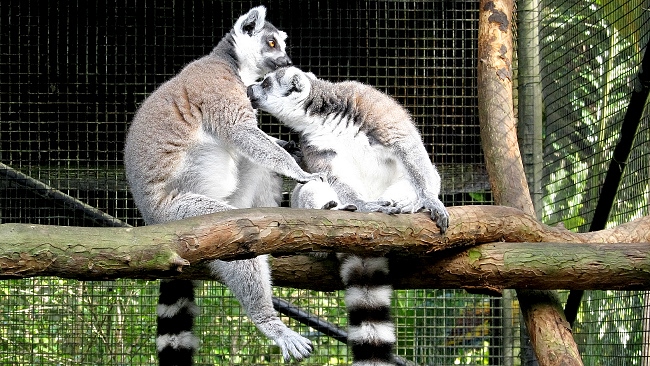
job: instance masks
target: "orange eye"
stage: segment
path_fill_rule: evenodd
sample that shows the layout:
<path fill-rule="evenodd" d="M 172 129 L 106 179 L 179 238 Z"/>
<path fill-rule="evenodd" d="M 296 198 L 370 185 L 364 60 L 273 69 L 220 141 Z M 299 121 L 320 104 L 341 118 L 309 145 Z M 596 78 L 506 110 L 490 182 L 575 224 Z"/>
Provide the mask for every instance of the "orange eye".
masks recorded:
<path fill-rule="evenodd" d="M 272 48 L 275 48 L 276 47 L 276 43 L 275 40 L 272 39 L 268 41 L 268 45 Z"/>

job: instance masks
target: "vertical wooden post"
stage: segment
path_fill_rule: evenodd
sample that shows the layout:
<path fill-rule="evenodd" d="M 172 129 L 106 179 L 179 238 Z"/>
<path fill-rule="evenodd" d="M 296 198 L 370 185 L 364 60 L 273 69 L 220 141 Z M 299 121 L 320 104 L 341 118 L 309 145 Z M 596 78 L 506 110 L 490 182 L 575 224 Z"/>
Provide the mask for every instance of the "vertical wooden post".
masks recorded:
<path fill-rule="evenodd" d="M 518 208 L 534 217 L 535 213 L 525 175 L 517 139 L 517 131 L 513 108 L 512 79 L 512 24 L 513 0 L 481 0 L 479 16 L 478 55 L 478 104 L 482 143 L 490 182 L 494 199 L 496 204 Z M 581 366 L 582 362 L 578 350 L 556 294 L 550 291 L 540 291 L 518 290 L 517 294 L 527 328 L 540 365 L 545 366 L 573 365 Z"/>

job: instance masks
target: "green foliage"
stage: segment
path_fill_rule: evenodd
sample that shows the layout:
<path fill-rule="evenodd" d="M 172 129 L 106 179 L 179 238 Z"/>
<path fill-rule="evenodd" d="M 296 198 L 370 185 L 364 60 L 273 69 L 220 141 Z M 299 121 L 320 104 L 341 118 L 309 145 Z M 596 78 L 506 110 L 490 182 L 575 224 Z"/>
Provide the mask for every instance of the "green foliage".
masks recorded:
<path fill-rule="evenodd" d="M 644 12 L 647 12 L 647 2 L 644 0 L 597 0 L 593 2 L 601 8 L 604 17 L 608 23 L 613 25 L 621 34 L 623 39 L 625 39 L 632 45 L 640 50 L 643 45 L 641 43 L 644 27 Z"/>
<path fill-rule="evenodd" d="M 643 326 L 644 321 L 637 321 L 648 316 L 644 312 L 644 308 L 650 306 L 650 294 L 639 292 L 630 293 L 618 291 L 591 291 L 585 294 L 574 332 L 586 365 L 603 366 L 614 366 L 623 364 L 632 365 L 641 365 L 643 338 L 643 334 L 648 331 Z"/>
<path fill-rule="evenodd" d="M 469 192 L 468 194 L 470 197 L 473 203 L 480 204 L 489 204 L 491 200 L 489 197 L 491 195 L 487 192 Z"/>
<path fill-rule="evenodd" d="M 155 311 L 155 294 L 150 292 L 150 286 L 139 281 L 126 280 L 117 282 L 81 282 L 52 278 L 40 278 L 21 281 L 0 281 L 0 303 L 2 307 L 2 320 L 0 328 L 0 365 L 32 365 L 36 364 L 55 365 L 81 364 L 94 365 L 106 364 L 119 365 L 128 365 L 140 363 L 151 363 L 153 359 L 150 352 L 142 352 L 142 347 L 146 347 L 154 341 Z M 153 298 L 150 302 L 142 300 Z"/>
<path fill-rule="evenodd" d="M 641 51 L 648 41 L 650 33 L 650 15 L 647 11 L 647 2 L 643 0 L 578 0 L 569 2 L 544 1 L 542 5 L 541 44 L 542 75 L 545 110 L 545 128 L 544 218 L 547 223 L 564 223 L 565 228 L 582 231 L 588 230 L 599 195 L 615 193 L 600 191 L 614 148 L 620 137 L 620 129 L 637 74 L 641 58 Z M 640 365 L 644 330 L 638 320 L 648 317 L 642 313 L 649 301 L 643 301 L 643 293 L 601 292 L 587 291 L 574 333 L 585 365 Z M 648 160 L 650 154 L 650 120 L 646 107 L 646 114 L 642 123 L 609 220 L 609 227 L 648 214 L 650 171 Z"/>
<path fill-rule="evenodd" d="M 496 345 L 493 336 L 497 319 L 493 316 L 489 297 L 470 295 L 463 291 L 437 290 L 409 290 L 396 292 L 393 302 L 395 320 L 398 331 L 397 338 L 397 348 L 400 355 L 419 364 L 448 364 L 489 365 L 491 353 Z"/>
<path fill-rule="evenodd" d="M 3 309 L 0 324 L 0 365 L 124 365 L 155 364 L 155 332 L 158 283 L 154 281 L 126 280 L 99 282 L 83 282 L 53 278 L 0 281 L 0 303 Z M 395 291 L 393 306 L 398 338 L 396 353 L 420 364 L 462 364 L 485 365 L 494 351 L 494 327 L 498 326 L 497 318 L 490 315 L 490 299 L 483 296 L 470 295 L 462 291 L 440 290 Z M 194 328 L 203 341 L 195 360 L 195 365 L 284 364 L 278 348 L 254 327 L 228 289 L 210 280 L 197 288 L 197 302 L 202 309 Z M 327 293 L 303 290 L 277 288 L 275 294 L 345 330 L 347 318 L 342 292 Z M 289 326 L 311 339 L 315 346 L 315 353 L 301 365 L 347 365 L 350 361 L 348 346 L 283 316 Z"/>
<path fill-rule="evenodd" d="M 544 218 L 549 223 L 563 222 L 568 229 L 586 230 L 591 220 L 613 149 L 620 136 L 619 131 L 639 65 L 643 33 L 647 39 L 649 15 L 643 9 L 641 1 L 604 0 L 598 1 L 579 0 L 572 2 L 549 2 L 543 6 L 541 52 L 543 89 L 545 108 L 545 133 Z M 647 163 L 638 170 L 628 170 L 619 195 L 625 196 L 614 209 L 614 215 L 619 215 L 617 222 L 624 222 L 641 214 L 637 208 L 646 205 L 649 175 Z M 647 133 L 636 142 L 634 156 L 648 156 L 650 152 Z M 649 127 L 647 117 L 641 130 Z"/>

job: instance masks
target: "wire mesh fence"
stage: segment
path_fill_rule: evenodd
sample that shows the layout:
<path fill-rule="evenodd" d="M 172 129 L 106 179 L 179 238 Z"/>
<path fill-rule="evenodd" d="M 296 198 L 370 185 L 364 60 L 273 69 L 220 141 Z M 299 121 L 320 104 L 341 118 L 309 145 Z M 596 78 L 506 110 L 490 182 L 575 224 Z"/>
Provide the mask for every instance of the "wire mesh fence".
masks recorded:
<path fill-rule="evenodd" d="M 543 179 L 544 193 L 544 220 L 549 223 L 561 223 L 570 230 L 588 231 L 595 218 L 604 219 L 608 226 L 614 226 L 648 214 L 650 154 L 649 145 L 650 117 L 646 103 L 635 105 L 630 103 L 632 91 L 638 87 L 641 62 L 650 39 L 650 17 L 645 1 L 541 1 L 540 23 L 543 97 L 546 112 L 544 156 L 545 166 Z M 648 314 L 648 292 L 587 291 L 584 295 L 576 320 L 574 331 L 585 365 L 645 365 L 650 364 Z M 610 167 L 615 148 L 621 145 L 625 132 L 621 131 L 630 110 L 642 112 L 634 142 L 628 162 L 620 161 Z M 619 186 L 607 189 L 603 186 L 608 169 L 624 169 Z M 605 199 L 612 199 L 611 211 L 605 212 L 608 218 L 595 217 L 598 202 Z"/>
<path fill-rule="evenodd" d="M 238 16 L 259 3 L 244 1 L 145 1 L 141 2 L 27 1 L 7 0 L 0 7 L 0 224 L 10 222 L 84 226 L 143 225 L 129 194 L 122 167 L 122 150 L 129 121 L 145 97 L 190 61 L 209 52 Z M 329 80 L 358 79 L 394 95 L 412 114 L 431 157 L 443 176 L 443 202 L 449 206 L 492 202 L 480 145 L 476 92 L 478 1 L 318 1 L 281 0 L 265 2 L 271 22 L 289 34 L 290 55 L 295 64 Z M 648 13 L 637 0 L 612 8 L 588 1 L 542 2 L 541 33 L 546 139 L 545 220 L 581 230 L 588 224 L 603 174 L 648 34 Z M 54 278 L 0 281 L 0 365 L 135 364 L 155 364 L 155 312 L 158 285 L 152 281 L 130 280 L 84 282 Z M 423 365 L 452 364 L 519 365 L 519 316 L 515 299 L 473 295 L 460 290 L 396 290 L 393 303 L 398 340 L 396 354 L 411 362 Z M 589 293 L 575 332 L 587 364 L 637 364 L 648 361 L 648 300 L 644 293 Z M 278 349 L 255 329 L 226 288 L 209 280 L 201 285 L 196 298 L 202 310 L 196 326 L 202 342 L 195 364 L 283 364 Z M 648 213 L 648 119 L 644 118 L 611 222 L 616 224 Z M 347 325 L 342 293 L 275 288 L 275 294 L 340 327 Z M 350 363 L 348 346 L 284 316 L 283 321 L 313 341 L 317 352 L 304 365 L 330 365 Z M 287 140 L 297 136 L 265 114 L 259 124 L 269 134 Z M 613 356 L 600 359 L 597 354 L 604 350 Z M 613 312 L 618 316 L 603 317 L 598 314 Z"/>
<path fill-rule="evenodd" d="M 0 159 L 3 175 L 0 180 L 0 222 L 93 226 L 119 225 L 119 221 L 136 226 L 143 224 L 129 196 L 121 161 L 125 134 L 135 110 L 146 96 L 190 61 L 210 51 L 239 15 L 258 3 L 245 2 L 159 1 L 117 3 L 52 1 L 43 3 L 8 1 L 0 4 L 0 119 Z M 436 3 L 421 1 L 338 2 L 266 1 L 269 20 L 289 34 L 290 54 L 295 64 L 331 80 L 354 78 L 376 86 L 396 97 L 411 111 L 435 163 L 448 178 L 443 199 L 447 205 L 490 202 L 489 191 L 481 155 L 476 108 L 475 64 L 478 3 L 471 1 Z M 60 364 L 155 364 L 155 313 L 157 285 L 149 281 L 82 282 L 53 278 L 1 281 L 3 320 L 0 329 L 0 363 L 9 365 Z M 504 343 L 499 340 L 501 318 L 492 298 L 448 290 L 397 291 L 394 298 L 399 339 L 397 354 L 417 363 L 495 363 Z M 203 342 L 195 364 L 281 364 L 279 350 L 258 333 L 227 289 L 215 282 L 204 282 L 196 297 L 202 311 L 195 327 Z M 346 317 L 341 294 L 277 288 L 275 294 L 344 329 Z M 305 364 L 348 364 L 348 346 L 285 317 L 285 322 L 314 341 L 316 352 Z M 275 137 L 296 140 L 291 132 L 267 116 L 261 116 L 261 128 Z"/>

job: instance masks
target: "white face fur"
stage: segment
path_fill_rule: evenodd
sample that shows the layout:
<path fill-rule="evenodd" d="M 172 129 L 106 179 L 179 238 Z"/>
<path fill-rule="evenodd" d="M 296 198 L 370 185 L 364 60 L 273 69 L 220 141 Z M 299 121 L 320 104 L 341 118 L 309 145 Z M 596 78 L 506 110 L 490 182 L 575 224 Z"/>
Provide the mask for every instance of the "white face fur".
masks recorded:
<path fill-rule="evenodd" d="M 294 118 L 305 116 L 306 112 L 303 103 L 309 96 L 311 89 L 311 79 L 314 78 L 313 74 L 306 73 L 295 67 L 285 67 L 278 70 L 267 75 L 262 82 L 254 84 L 248 87 L 248 95 L 254 108 L 271 113 L 274 116 L 280 119 L 285 123 L 290 124 Z"/>
<path fill-rule="evenodd" d="M 280 67 L 292 64 L 286 53 L 286 43 L 287 35 L 285 32 L 278 30 L 272 25 L 265 21 L 266 10 L 263 6 L 259 6 L 252 9 L 237 20 L 233 28 L 234 33 L 233 38 L 235 42 L 235 49 L 239 62 L 240 76 L 246 85 L 250 85 L 266 74 Z"/>

